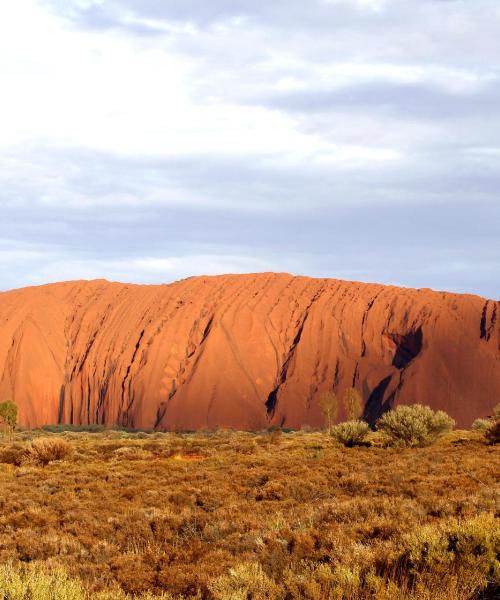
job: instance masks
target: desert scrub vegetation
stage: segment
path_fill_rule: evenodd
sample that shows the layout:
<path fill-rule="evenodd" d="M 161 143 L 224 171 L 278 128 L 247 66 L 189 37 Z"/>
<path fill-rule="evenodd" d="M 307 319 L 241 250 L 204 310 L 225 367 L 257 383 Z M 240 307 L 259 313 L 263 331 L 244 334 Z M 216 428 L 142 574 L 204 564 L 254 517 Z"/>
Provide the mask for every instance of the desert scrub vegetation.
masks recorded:
<path fill-rule="evenodd" d="M 370 430 L 369 424 L 361 420 L 354 420 L 341 423 L 331 428 L 331 434 L 336 441 L 347 447 L 353 447 L 362 444 L 365 440 Z"/>
<path fill-rule="evenodd" d="M 482 432 L 489 443 L 495 444 L 500 443 L 500 403 L 494 407 L 492 416 L 489 418 L 480 418 L 475 420 L 472 425 L 472 430 Z"/>
<path fill-rule="evenodd" d="M 27 563 L 15 568 L 12 564 L 0 565 L 0 600 L 133 600 L 120 589 L 116 589 L 90 594 L 78 579 L 71 579 L 62 568 L 47 568 L 37 563 Z M 135 596 L 135 600 L 175 600 L 171 595 L 162 593 L 158 595 L 147 593 Z"/>
<path fill-rule="evenodd" d="M 485 432 L 486 439 L 492 444 L 496 444 L 500 443 L 500 404 L 497 404 L 494 409 L 493 414 L 490 420 L 490 423 Z"/>
<path fill-rule="evenodd" d="M 4 401 L 0 403 L 0 427 L 8 436 L 11 440 L 17 423 L 18 413 L 18 407 L 14 402 L 10 401 Z"/>
<path fill-rule="evenodd" d="M 442 435 L 452 430 L 455 424 L 454 420 L 443 411 L 433 411 L 430 407 L 417 404 L 406 406 L 400 406 L 384 414 L 377 422 L 376 426 L 387 438 L 389 443 L 397 445 L 412 447 L 420 447 L 432 444 Z"/>
<path fill-rule="evenodd" d="M 485 432 L 490 426 L 491 424 L 491 420 L 486 418 L 477 418 L 472 424 L 472 430 L 475 431 Z"/>
<path fill-rule="evenodd" d="M 53 600 L 66 600 L 65 585 L 74 599 L 120 600 L 134 597 L 194 600 L 228 600 L 268 598 L 272 600 L 376 599 L 457 600 L 494 600 L 499 594 L 499 499 L 500 449 L 475 432 L 454 432 L 442 435 L 433 446 L 412 448 L 377 445 L 346 448 L 324 433 L 311 431 L 246 433 L 220 430 L 216 432 L 180 433 L 80 432 L 16 432 L 12 443 L 0 439 L 0 559 L 1 569 L 0 600 L 46 600 L 30 591 L 31 580 L 49 581 Z M 63 441 L 73 449 L 64 459 L 42 463 L 20 460 L 39 439 Z M 6 596 L 4 591 L 16 585 L 25 596 Z M 365 440 L 370 443 L 379 433 L 370 432 Z"/>
<path fill-rule="evenodd" d="M 67 459 L 73 454 L 73 448 L 71 444 L 63 438 L 53 437 L 41 437 L 34 440 L 26 449 L 24 456 L 24 460 L 33 462 L 40 465 L 44 466 L 52 462 Z"/>

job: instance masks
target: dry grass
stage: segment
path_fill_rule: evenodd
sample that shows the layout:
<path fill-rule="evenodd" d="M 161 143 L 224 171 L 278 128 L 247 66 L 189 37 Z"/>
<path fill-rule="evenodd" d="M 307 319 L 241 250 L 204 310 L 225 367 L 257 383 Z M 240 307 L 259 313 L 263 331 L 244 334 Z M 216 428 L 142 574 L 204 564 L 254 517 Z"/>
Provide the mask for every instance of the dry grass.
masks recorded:
<path fill-rule="evenodd" d="M 34 563 L 37 577 L 58 577 L 78 589 L 82 598 L 119 598 L 147 592 L 162 597 L 232 600 L 256 599 L 384 599 L 454 600 L 498 598 L 500 538 L 498 492 L 500 453 L 498 446 L 487 445 L 481 432 L 452 432 L 430 448 L 397 449 L 380 447 L 377 434 L 369 436 L 373 447 L 343 448 L 323 433 L 308 432 L 251 434 L 224 432 L 182 434 L 127 434 L 118 432 L 42 434 L 56 445 L 66 442 L 71 449 L 56 461 L 46 463 L 26 462 L 25 458 L 37 444 L 34 433 L 17 434 L 14 442 L 0 441 L 0 564 L 7 564 L 11 578 L 26 573 L 26 565 Z"/>

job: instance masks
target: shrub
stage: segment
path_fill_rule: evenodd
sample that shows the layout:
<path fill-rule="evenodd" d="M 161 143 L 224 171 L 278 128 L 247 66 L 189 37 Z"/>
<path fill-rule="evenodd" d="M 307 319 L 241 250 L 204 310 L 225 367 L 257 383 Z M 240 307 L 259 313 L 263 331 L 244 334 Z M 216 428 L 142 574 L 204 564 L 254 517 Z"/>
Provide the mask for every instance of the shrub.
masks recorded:
<path fill-rule="evenodd" d="M 332 428 L 331 433 L 335 440 L 347 447 L 351 447 L 362 444 L 369 431 L 369 426 L 366 422 L 359 420 L 355 420 L 338 424 Z"/>
<path fill-rule="evenodd" d="M 28 563 L 16 570 L 10 565 L 1 565 L 0 570 L 0 598 L 11 600 L 26 600 L 30 599 L 43 600 L 86 600 L 86 595 L 81 583 L 77 580 L 71 580 L 62 569 L 56 569 L 49 573 L 45 572 L 41 566 L 35 563 Z"/>
<path fill-rule="evenodd" d="M 472 425 L 472 430 L 483 432 L 487 441 L 492 444 L 500 443 L 500 403 L 493 410 L 493 415 L 489 418 L 480 418 L 475 420 Z"/>
<path fill-rule="evenodd" d="M 492 417 L 490 421 L 491 424 L 485 432 L 486 438 L 490 443 L 495 444 L 500 443 L 500 403 L 494 409 Z"/>
<path fill-rule="evenodd" d="M 228 574 L 218 577 L 209 583 L 209 588 L 216 600 L 246 600 L 250 598 L 254 600 L 265 600 L 275 597 L 278 591 L 278 587 L 273 580 L 266 575 L 259 563 L 242 563 L 230 569 Z"/>
<path fill-rule="evenodd" d="M 500 563 L 498 559 L 498 554 L 500 546 L 500 524 L 493 514 L 484 513 L 470 519 L 462 521 L 454 520 L 438 526 L 434 525 L 426 525 L 407 535 L 404 542 L 405 548 L 401 556 L 402 565 L 409 574 L 426 573 L 432 572 L 436 577 L 443 576 L 452 571 L 460 576 L 462 580 L 469 579 L 473 581 L 479 579 L 481 587 L 485 587 L 489 584 L 494 586 L 500 583 Z"/>
<path fill-rule="evenodd" d="M 70 578 L 62 568 L 56 568 L 48 570 L 42 564 L 35 563 L 22 564 L 18 569 L 9 564 L 0 565 L 0 600 L 7 600 L 132 600 L 129 595 L 120 590 L 106 591 L 91 594 L 85 590 L 80 580 Z M 135 596 L 135 600 L 174 600 L 173 596 L 167 593 L 156 595 L 148 593 L 139 596 Z"/>
<path fill-rule="evenodd" d="M 486 432 L 486 438 L 490 444 L 496 444 L 500 443 L 500 420 L 497 420 L 490 426 Z"/>
<path fill-rule="evenodd" d="M 491 424 L 491 419 L 479 418 L 472 423 L 472 430 L 477 431 L 484 432 L 489 429 L 489 428 Z"/>
<path fill-rule="evenodd" d="M 54 461 L 63 460 L 68 458 L 73 454 L 73 449 L 70 443 L 63 439 L 59 438 L 53 438 L 43 437 L 33 440 L 33 441 L 27 451 L 27 459 L 37 464 L 44 466 Z"/>
<path fill-rule="evenodd" d="M 16 443 L 9 445 L 11 446 L 0 448 L 0 463 L 11 464 L 16 466 L 20 466 L 24 459 L 25 453 L 25 449 L 23 445 Z"/>
<path fill-rule="evenodd" d="M 418 404 L 407 406 L 399 406 L 395 409 L 384 414 L 377 422 L 377 429 L 385 434 L 392 444 L 413 447 L 424 446 L 429 445 L 436 441 L 439 436 L 453 429 L 455 423 L 453 419 L 443 411 L 434 411 L 429 407 Z"/>
<path fill-rule="evenodd" d="M 100 433 L 105 431 L 105 426 L 98 424 L 79 425 L 67 424 L 51 424 L 42 426 L 42 430 L 51 433 L 77 432 L 96 433 Z"/>

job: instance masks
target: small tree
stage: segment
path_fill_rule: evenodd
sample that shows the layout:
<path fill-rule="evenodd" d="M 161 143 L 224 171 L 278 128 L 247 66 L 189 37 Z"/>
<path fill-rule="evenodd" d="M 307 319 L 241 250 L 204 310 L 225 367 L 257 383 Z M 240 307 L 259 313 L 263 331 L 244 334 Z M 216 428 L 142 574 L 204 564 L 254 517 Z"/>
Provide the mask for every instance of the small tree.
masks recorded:
<path fill-rule="evenodd" d="M 12 434 L 17 424 L 18 412 L 18 407 L 14 402 L 10 401 L 0 402 L 0 420 L 3 424 L 4 428 L 8 433 L 10 438 L 12 437 Z"/>
<path fill-rule="evenodd" d="M 318 402 L 321 411 L 325 420 L 326 425 L 328 433 L 330 434 L 334 422 L 337 416 L 338 408 L 338 401 L 336 395 L 333 391 L 325 391 L 319 395 Z"/>
<path fill-rule="evenodd" d="M 343 401 L 344 407 L 348 422 L 358 420 L 362 416 L 363 410 L 363 403 L 362 398 L 358 391 L 352 387 L 345 390 Z"/>
<path fill-rule="evenodd" d="M 397 408 L 386 413 L 378 420 L 376 425 L 378 430 L 382 431 L 394 445 L 401 445 L 411 447 L 424 446 L 429 445 L 436 441 L 439 436 L 453 429 L 455 422 L 452 418 L 443 411 L 433 411 L 430 407 L 416 404 L 407 406 L 398 406 Z"/>

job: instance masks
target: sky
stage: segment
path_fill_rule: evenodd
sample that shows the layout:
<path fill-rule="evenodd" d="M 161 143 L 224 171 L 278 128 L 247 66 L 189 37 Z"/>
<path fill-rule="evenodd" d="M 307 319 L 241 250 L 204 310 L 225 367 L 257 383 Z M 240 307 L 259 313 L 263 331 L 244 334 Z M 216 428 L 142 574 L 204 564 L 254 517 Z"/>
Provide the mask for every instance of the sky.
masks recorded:
<path fill-rule="evenodd" d="M 168 282 L 193 275 L 271 271 L 473 293 L 500 300 L 500 3 L 496 0 L 52 0 L 17 0 L 0 4 L 0 290 L 64 280 L 101 278 L 138 283 Z"/>

